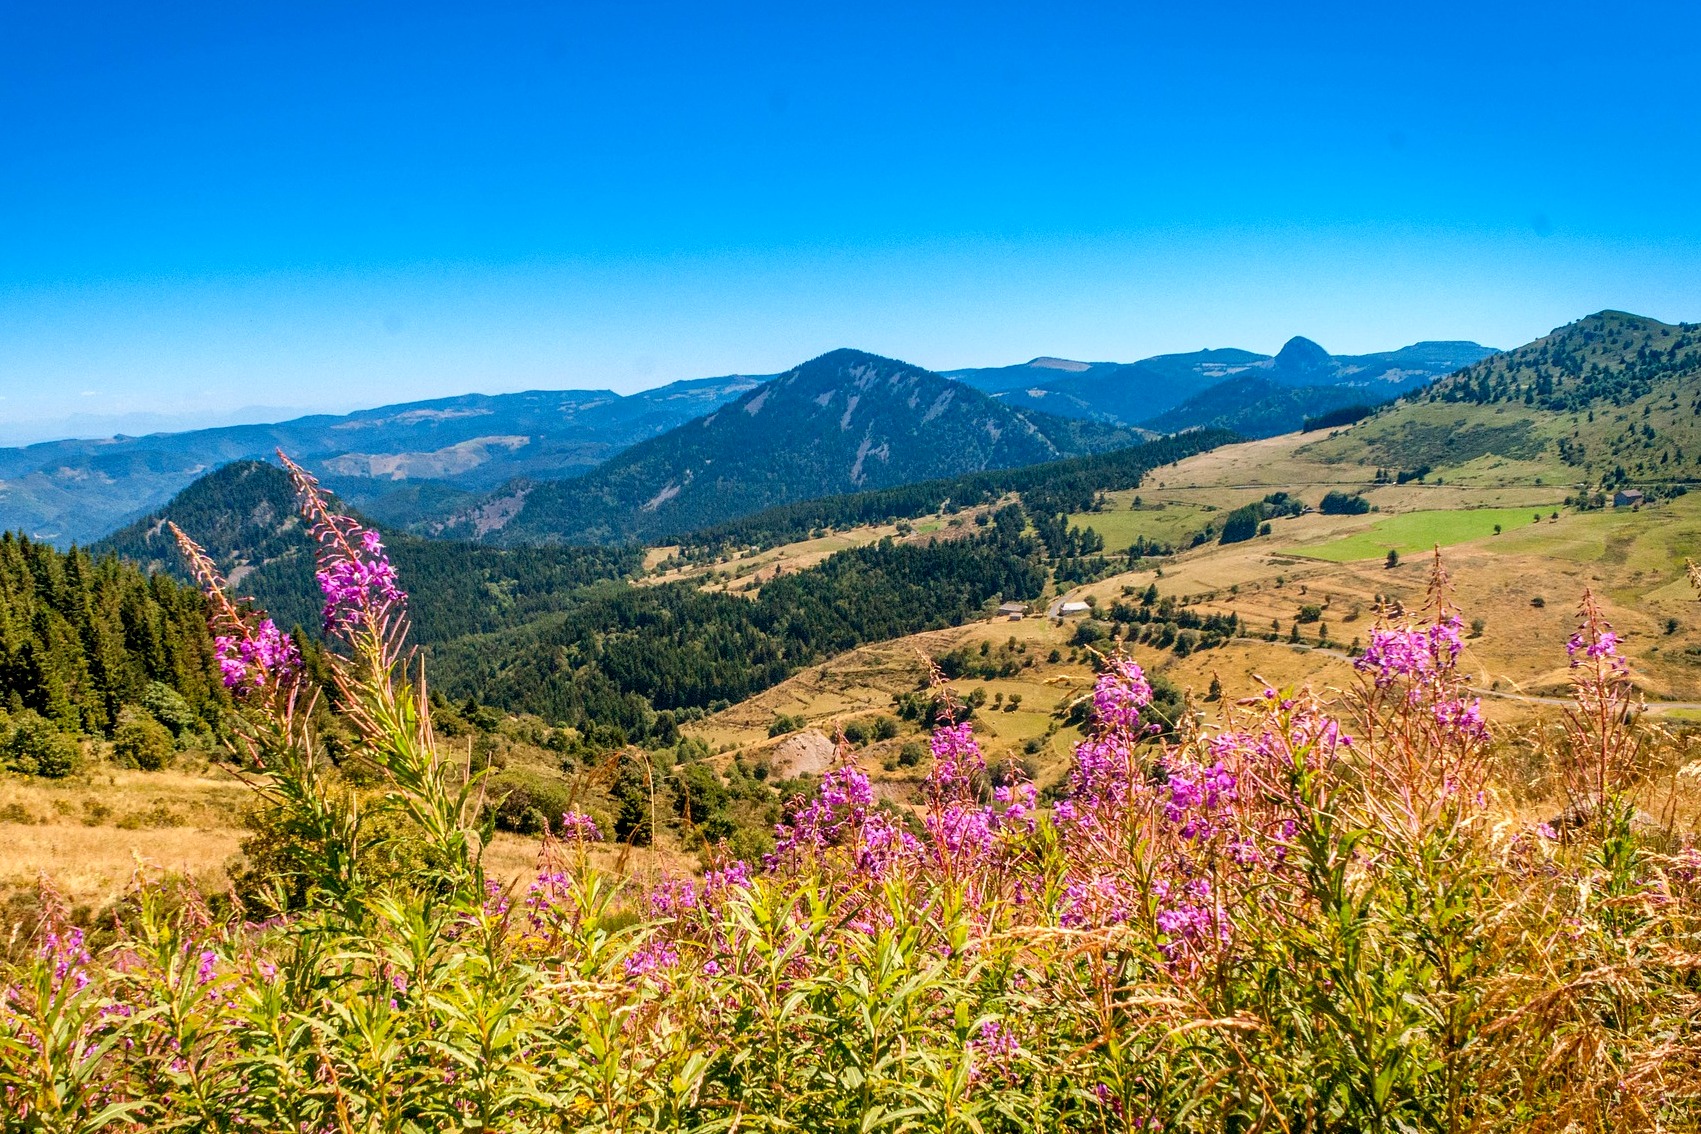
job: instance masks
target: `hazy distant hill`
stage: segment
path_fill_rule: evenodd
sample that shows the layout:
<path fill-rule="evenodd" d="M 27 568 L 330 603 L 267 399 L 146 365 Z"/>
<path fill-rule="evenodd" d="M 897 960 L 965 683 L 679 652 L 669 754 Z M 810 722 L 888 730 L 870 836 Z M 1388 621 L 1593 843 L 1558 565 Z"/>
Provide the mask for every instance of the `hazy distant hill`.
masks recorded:
<path fill-rule="evenodd" d="M 1392 470 L 1454 469 L 1474 463 L 1492 463 L 1504 479 L 1508 466 L 1521 464 L 1532 481 L 1566 485 L 1587 484 L 1592 491 L 1634 484 L 1656 492 L 1701 478 L 1701 325 L 1673 325 L 1618 311 L 1603 311 L 1571 323 L 1525 346 L 1480 361 L 1402 399 L 1338 437 L 1316 443 L 1311 450 L 1325 459 L 1379 466 Z"/>
<path fill-rule="evenodd" d="M 1142 436 L 1131 430 L 1054 417 L 1005 405 L 963 384 L 908 364 L 853 350 L 837 350 L 749 391 L 715 412 L 631 448 L 589 474 L 569 482 L 514 486 L 458 518 L 445 531 L 509 543 L 531 541 L 601 542 L 650 539 L 686 532 L 779 504 L 821 496 L 908 483 L 982 469 L 1024 465 L 1130 444 Z"/>
<path fill-rule="evenodd" d="M 1249 436 L 1267 436 L 1298 429 L 1305 416 L 1345 405 L 1382 402 L 1492 354 L 1492 349 L 1468 342 L 1423 342 L 1394 351 L 1358 356 L 1333 356 L 1310 339 L 1295 337 L 1274 357 L 1231 348 L 1165 355 L 1125 364 L 1042 358 L 1017 366 L 946 372 L 951 376 L 1008 403 L 1072 417 L 1137 425 L 1159 432 L 1206 426 L 1229 428 Z"/>
<path fill-rule="evenodd" d="M 201 474 L 233 460 L 268 456 L 280 446 L 321 475 L 345 497 L 375 515 L 400 524 L 448 511 L 517 476 L 569 477 L 638 442 L 700 415 L 754 387 L 762 377 L 732 376 L 681 382 L 626 397 L 607 391 L 539 391 L 502 395 L 468 395 L 378 408 L 341 416 L 315 415 L 277 424 L 236 426 L 148 436 L 50 442 L 0 451 L 0 526 L 61 543 L 90 540 L 161 504 Z"/>

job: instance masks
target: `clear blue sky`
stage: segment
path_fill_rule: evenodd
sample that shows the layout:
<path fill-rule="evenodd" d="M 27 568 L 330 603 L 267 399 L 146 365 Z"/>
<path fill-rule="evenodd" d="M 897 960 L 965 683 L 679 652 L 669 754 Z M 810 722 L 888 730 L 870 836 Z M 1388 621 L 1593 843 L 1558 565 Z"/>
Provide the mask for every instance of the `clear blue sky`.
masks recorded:
<path fill-rule="evenodd" d="M 1674 320 L 1701 318 L 1701 6 L 1693 4 L 1006 4 L 92 4 L 16 2 L 6 8 L 0 54 L 0 419 L 253 405 L 338 408 L 474 390 L 606 385 L 624 391 L 688 376 L 772 370 L 843 344 L 941 367 L 1011 362 L 1042 353 L 1103 360 L 1226 344 L 1270 351 L 1300 332 L 1341 353 L 1449 337 L 1511 346 L 1607 305 Z"/>

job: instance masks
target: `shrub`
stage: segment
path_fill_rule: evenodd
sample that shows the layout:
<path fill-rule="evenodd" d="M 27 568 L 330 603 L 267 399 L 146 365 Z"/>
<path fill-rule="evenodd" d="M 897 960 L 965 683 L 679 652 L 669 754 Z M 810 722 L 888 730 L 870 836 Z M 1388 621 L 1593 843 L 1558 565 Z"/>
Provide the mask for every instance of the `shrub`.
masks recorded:
<path fill-rule="evenodd" d="M 1257 535 L 1262 518 L 1262 511 L 1258 505 L 1254 504 L 1238 508 L 1228 514 L 1224 519 L 1219 542 L 1224 545 L 1251 540 Z"/>
<path fill-rule="evenodd" d="M 77 770 L 81 762 L 81 748 L 77 739 L 63 732 L 53 723 L 32 710 L 26 710 L 11 716 L 0 728 L 0 758 L 8 770 L 50 778 L 62 778 Z"/>
<path fill-rule="evenodd" d="M 1369 513 L 1370 503 L 1361 495 L 1344 493 L 1339 491 L 1331 491 L 1324 496 L 1319 506 L 1319 512 L 1328 515 L 1355 515 Z"/>
<path fill-rule="evenodd" d="M 1109 629 L 1105 623 L 1091 619 L 1087 619 L 1078 624 L 1071 639 L 1071 644 L 1077 646 L 1087 646 L 1103 641 L 1108 637 Z"/>
<path fill-rule="evenodd" d="M 121 713 L 113 739 L 113 756 L 120 764 L 146 771 L 157 771 L 165 767 L 171 760 L 175 747 L 172 733 L 144 709 L 128 708 Z"/>
<path fill-rule="evenodd" d="M 559 827 L 562 815 L 576 808 L 577 796 L 570 782 L 531 769 L 507 768 L 493 775 L 487 782 L 487 793 L 495 826 L 499 829 L 520 834 L 539 835 L 547 829 L 555 830 Z"/>
<path fill-rule="evenodd" d="M 807 722 L 800 716 L 777 714 L 769 726 L 767 734 L 770 738 L 801 730 L 806 727 Z"/>
<path fill-rule="evenodd" d="M 173 688 L 161 682 L 155 681 L 146 686 L 140 704 L 152 717 L 171 731 L 176 738 L 203 728 L 203 722 L 184 698 Z"/>

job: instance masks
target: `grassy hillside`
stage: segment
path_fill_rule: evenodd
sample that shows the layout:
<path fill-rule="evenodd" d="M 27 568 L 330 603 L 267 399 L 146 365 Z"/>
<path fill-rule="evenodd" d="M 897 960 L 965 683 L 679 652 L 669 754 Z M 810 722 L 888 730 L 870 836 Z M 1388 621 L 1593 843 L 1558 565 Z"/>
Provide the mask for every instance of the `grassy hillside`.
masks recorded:
<path fill-rule="evenodd" d="M 1668 323 L 1608 310 L 1570 324 L 1527 346 L 1488 358 L 1401 401 L 1335 437 L 1316 442 L 1308 451 L 1317 462 L 1388 468 L 1392 472 L 1429 468 L 1429 476 L 1475 483 L 1569 484 L 1587 498 L 1630 484 L 1658 494 L 1679 483 L 1701 479 L 1701 326 Z"/>

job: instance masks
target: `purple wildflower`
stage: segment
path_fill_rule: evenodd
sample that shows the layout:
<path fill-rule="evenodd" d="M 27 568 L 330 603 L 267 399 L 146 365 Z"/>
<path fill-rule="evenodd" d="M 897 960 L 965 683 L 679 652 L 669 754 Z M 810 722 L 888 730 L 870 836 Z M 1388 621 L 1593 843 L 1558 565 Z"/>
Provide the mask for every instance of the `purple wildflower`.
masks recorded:
<path fill-rule="evenodd" d="M 389 606 L 405 601 L 405 593 L 398 587 L 396 571 L 375 531 L 356 529 L 359 533 L 359 551 L 352 544 L 342 541 L 329 541 L 321 558 L 321 567 L 316 576 L 324 598 L 323 617 L 326 631 L 335 631 L 357 623 Z"/>
<path fill-rule="evenodd" d="M 587 814 L 574 810 L 563 813 L 561 817 L 561 837 L 579 842 L 600 842 L 603 837 L 598 826 L 593 818 Z"/>
<path fill-rule="evenodd" d="M 1136 732 L 1140 725 L 1140 708 L 1150 703 L 1152 691 L 1141 667 L 1123 655 L 1109 659 L 1107 668 L 1096 681 L 1093 698 L 1095 723 L 1102 732 Z"/>
<path fill-rule="evenodd" d="M 225 686 L 239 693 L 262 687 L 270 681 L 297 673 L 301 667 L 301 658 L 293 639 L 279 631 L 273 620 L 266 618 L 253 628 L 243 625 L 239 634 L 220 634 L 214 638 L 215 652 Z"/>
<path fill-rule="evenodd" d="M 653 941 L 636 951 L 625 960 L 624 967 L 627 976 L 634 980 L 662 971 L 674 968 L 678 963 L 678 953 L 673 944 L 663 941 Z"/>
<path fill-rule="evenodd" d="M 1439 726 L 1469 741 L 1482 742 L 1488 739 L 1489 731 L 1482 717 L 1480 697 L 1469 702 L 1461 698 L 1441 700 L 1434 707 L 1435 720 Z"/>

